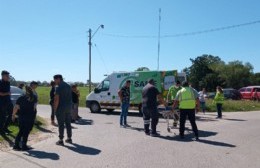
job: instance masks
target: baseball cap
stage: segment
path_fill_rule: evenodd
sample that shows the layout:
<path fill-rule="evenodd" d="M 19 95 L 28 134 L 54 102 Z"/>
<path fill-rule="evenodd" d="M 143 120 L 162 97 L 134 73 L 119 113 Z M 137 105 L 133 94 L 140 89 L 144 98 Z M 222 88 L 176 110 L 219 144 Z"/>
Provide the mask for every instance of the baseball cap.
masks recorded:
<path fill-rule="evenodd" d="M 1 75 L 9 75 L 10 73 L 8 71 L 4 70 L 1 72 Z"/>

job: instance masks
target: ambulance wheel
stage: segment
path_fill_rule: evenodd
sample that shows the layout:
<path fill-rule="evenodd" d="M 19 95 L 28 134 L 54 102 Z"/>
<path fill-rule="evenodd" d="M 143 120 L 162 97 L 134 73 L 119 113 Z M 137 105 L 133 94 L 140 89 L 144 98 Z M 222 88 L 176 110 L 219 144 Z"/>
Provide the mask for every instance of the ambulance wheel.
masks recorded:
<path fill-rule="evenodd" d="M 91 113 L 97 113 L 101 111 L 101 109 L 99 103 L 95 102 L 92 102 L 90 106 L 90 109 Z"/>
<path fill-rule="evenodd" d="M 116 109 L 107 109 L 108 112 L 112 112 Z"/>

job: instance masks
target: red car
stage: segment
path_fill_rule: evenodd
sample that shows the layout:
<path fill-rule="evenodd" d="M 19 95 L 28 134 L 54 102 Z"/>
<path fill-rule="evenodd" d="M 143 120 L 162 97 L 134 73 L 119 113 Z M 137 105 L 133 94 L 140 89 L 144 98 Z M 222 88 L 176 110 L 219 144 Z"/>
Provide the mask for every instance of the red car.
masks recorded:
<path fill-rule="evenodd" d="M 254 100 L 258 99 L 259 101 L 260 97 L 260 86 L 247 86 L 249 87 L 244 87 L 239 90 L 241 94 L 243 99 L 249 99 Z"/>

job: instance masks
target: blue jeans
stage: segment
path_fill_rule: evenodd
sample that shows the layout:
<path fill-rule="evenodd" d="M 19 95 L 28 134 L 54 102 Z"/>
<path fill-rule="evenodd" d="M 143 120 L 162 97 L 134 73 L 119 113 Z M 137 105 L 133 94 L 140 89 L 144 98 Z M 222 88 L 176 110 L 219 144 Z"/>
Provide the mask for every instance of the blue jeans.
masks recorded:
<path fill-rule="evenodd" d="M 200 106 L 202 110 L 203 113 L 205 113 L 206 107 L 206 102 L 200 102 Z"/>
<path fill-rule="evenodd" d="M 122 124 L 127 125 L 127 121 L 128 109 L 130 105 L 129 103 L 122 103 L 121 108 L 122 112 L 121 110 L 120 119 L 120 125 L 124 125 Z"/>

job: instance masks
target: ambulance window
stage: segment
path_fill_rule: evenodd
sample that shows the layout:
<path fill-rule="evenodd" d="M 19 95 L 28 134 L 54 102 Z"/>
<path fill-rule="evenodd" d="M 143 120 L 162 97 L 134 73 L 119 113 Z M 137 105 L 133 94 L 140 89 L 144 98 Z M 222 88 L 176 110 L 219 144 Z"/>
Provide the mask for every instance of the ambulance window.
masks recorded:
<path fill-rule="evenodd" d="M 103 91 L 108 91 L 110 87 L 110 81 L 106 80 L 107 81 L 103 81 L 102 90 Z"/>

